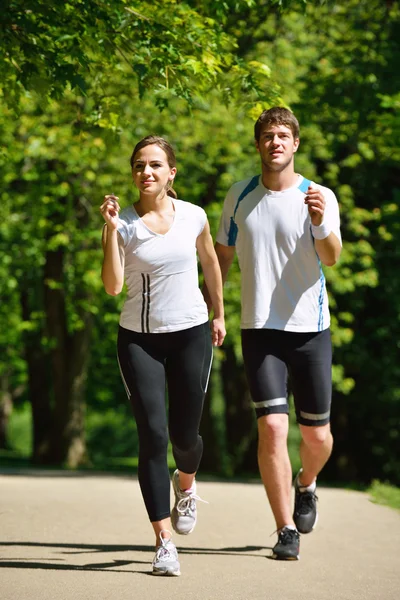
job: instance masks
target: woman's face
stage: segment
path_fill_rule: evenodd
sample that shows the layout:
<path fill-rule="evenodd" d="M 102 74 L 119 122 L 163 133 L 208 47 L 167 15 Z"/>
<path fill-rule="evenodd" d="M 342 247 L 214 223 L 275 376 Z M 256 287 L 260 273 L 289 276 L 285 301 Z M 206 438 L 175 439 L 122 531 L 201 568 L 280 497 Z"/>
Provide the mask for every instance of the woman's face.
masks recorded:
<path fill-rule="evenodd" d="M 164 150 L 160 148 L 157 144 L 151 144 L 139 150 L 134 157 L 132 172 L 133 181 L 139 190 L 141 194 L 148 194 L 154 196 L 159 195 L 162 191 L 166 189 L 168 182 L 172 182 L 176 173 L 176 167 L 169 167 L 167 156 Z"/>

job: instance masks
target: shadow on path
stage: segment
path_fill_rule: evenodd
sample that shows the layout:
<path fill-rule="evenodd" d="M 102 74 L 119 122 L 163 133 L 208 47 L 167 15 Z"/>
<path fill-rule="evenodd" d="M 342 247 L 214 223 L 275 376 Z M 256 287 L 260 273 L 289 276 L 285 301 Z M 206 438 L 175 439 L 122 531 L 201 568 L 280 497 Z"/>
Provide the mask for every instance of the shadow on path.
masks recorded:
<path fill-rule="evenodd" d="M 34 569 L 55 570 L 100 571 L 148 574 L 139 570 L 133 571 L 120 568 L 128 565 L 139 564 L 148 565 L 150 560 L 119 560 L 115 559 L 108 562 L 89 563 L 84 565 L 62 564 L 56 564 L 52 562 L 33 561 L 23 557 L 11 560 L 0 558 L 0 568 Z M 87 544 L 48 543 L 32 542 L 0 542 L 0 548 L 15 547 L 38 548 L 51 548 L 55 550 L 59 550 L 59 554 L 72 555 L 118 552 L 148 552 L 153 554 L 155 546 L 135 545 L 109 545 Z M 267 556 L 253 553 L 265 550 L 270 550 L 270 547 L 260 546 L 224 547 L 220 549 L 191 547 L 182 548 L 178 547 L 180 554 L 215 555 L 236 555 L 258 558 L 265 558 Z M 47 557 L 42 561 L 59 561 L 64 559 Z"/>

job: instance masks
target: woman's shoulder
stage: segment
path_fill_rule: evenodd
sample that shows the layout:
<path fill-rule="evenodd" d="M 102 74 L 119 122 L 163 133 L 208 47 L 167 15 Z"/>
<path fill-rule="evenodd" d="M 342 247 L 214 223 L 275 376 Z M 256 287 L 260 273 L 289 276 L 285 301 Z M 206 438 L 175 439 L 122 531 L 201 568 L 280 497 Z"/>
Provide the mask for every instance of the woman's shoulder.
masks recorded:
<path fill-rule="evenodd" d="M 202 218 L 206 214 L 203 208 L 190 202 L 178 199 L 175 199 L 174 201 L 177 211 L 184 215 Z"/>
<path fill-rule="evenodd" d="M 132 206 L 128 206 L 121 211 L 119 215 L 118 231 L 122 237 L 125 245 L 129 242 L 135 234 L 137 221 L 138 221 L 138 216 L 136 212 Z"/>
<path fill-rule="evenodd" d="M 130 206 L 123 208 L 119 215 L 119 220 L 125 223 L 125 224 L 129 224 L 133 223 L 138 220 L 138 216 L 132 205 L 128 205 Z"/>

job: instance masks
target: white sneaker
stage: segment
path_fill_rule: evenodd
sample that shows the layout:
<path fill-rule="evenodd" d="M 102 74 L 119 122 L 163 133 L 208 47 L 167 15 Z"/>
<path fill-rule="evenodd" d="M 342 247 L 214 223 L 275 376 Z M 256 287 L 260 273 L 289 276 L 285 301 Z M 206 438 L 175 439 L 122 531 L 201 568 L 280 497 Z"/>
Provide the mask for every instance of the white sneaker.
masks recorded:
<path fill-rule="evenodd" d="M 181 574 L 180 569 L 180 563 L 179 563 L 177 550 L 171 539 L 172 538 L 162 538 L 162 532 L 160 532 L 160 539 L 161 543 L 159 547 L 157 548 L 155 556 L 152 563 L 153 574 L 156 575 L 178 576 Z M 168 530 L 162 530 L 166 532 Z"/>
<path fill-rule="evenodd" d="M 171 514 L 171 518 L 172 526 L 175 532 L 181 535 L 188 535 L 194 530 L 197 520 L 197 513 L 196 500 L 206 503 L 208 503 L 196 495 L 196 482 L 194 479 L 192 486 L 189 490 L 181 491 L 179 483 L 179 471 L 175 470 L 172 477 L 172 483 L 175 496 L 175 502 Z"/>

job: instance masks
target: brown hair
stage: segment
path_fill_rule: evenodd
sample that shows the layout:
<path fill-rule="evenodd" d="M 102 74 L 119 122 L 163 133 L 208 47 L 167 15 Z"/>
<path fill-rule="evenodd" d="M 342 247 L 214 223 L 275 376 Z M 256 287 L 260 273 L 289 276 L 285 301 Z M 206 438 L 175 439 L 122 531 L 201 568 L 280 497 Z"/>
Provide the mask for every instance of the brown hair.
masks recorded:
<path fill-rule="evenodd" d="M 267 110 L 264 110 L 259 117 L 254 126 L 254 136 L 256 141 L 259 142 L 262 127 L 264 124 L 273 125 L 284 125 L 291 129 L 294 139 L 299 138 L 299 124 L 293 113 L 289 110 L 283 107 L 274 107 Z"/>
<path fill-rule="evenodd" d="M 149 135 L 144 138 L 137 143 L 131 155 L 130 160 L 131 169 L 133 169 L 134 159 L 136 154 L 143 148 L 149 145 L 156 145 L 162 149 L 165 153 L 167 157 L 167 161 L 170 168 L 176 167 L 176 160 L 175 153 L 171 145 L 163 138 L 159 136 L 153 135 Z M 166 188 L 167 190 L 167 194 L 174 198 L 177 198 L 177 193 L 172 189 L 173 182 L 169 181 Z"/>

